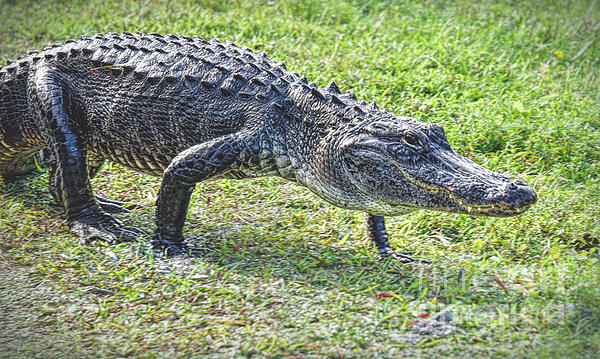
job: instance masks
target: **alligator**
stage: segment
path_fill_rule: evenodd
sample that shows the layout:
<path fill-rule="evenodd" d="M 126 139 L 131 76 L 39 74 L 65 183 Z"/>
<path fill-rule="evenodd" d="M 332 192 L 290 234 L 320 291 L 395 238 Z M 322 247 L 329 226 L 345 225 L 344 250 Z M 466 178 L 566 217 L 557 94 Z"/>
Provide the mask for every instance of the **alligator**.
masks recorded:
<path fill-rule="evenodd" d="M 274 61 L 247 48 L 198 37 L 124 32 L 86 36 L 27 54 L 0 68 L 0 176 L 6 180 L 29 172 L 36 153 L 47 147 L 52 157 L 49 184 L 50 193 L 63 208 L 70 231 L 87 242 L 99 239 L 108 242 L 131 241 L 150 234 L 120 222 L 110 213 L 128 210 L 124 203 L 94 194 L 90 182 L 107 159 L 141 172 L 163 177 L 156 203 L 156 228 L 151 237 L 155 248 L 174 252 L 185 247 L 183 228 L 191 194 L 196 183 L 211 178 L 238 179 L 261 176 L 278 176 L 302 185 L 333 205 L 366 213 L 367 232 L 382 257 L 410 262 L 416 259 L 390 248 L 383 216 L 403 215 L 419 209 L 426 209 L 487 216 L 510 216 L 524 213 L 536 200 L 536 193 L 526 183 L 486 169 L 452 150 L 440 125 L 400 116 L 358 100 L 352 92 L 342 93 L 334 82 L 322 88 L 286 68 L 284 63 Z"/>

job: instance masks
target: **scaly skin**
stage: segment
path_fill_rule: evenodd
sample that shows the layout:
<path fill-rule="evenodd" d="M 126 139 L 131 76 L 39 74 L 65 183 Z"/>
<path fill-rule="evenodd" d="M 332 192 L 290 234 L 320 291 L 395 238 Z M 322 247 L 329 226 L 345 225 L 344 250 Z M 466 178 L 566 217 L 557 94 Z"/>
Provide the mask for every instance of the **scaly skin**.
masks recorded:
<path fill-rule="evenodd" d="M 176 251 L 182 248 L 184 218 L 195 183 L 213 177 L 237 178 L 276 175 L 301 184 L 334 205 L 366 212 L 369 233 L 381 256 L 411 262 L 410 257 L 393 251 L 389 246 L 383 216 L 401 215 L 421 208 L 482 215 L 507 216 L 521 213 L 537 200 L 534 191 L 525 184 L 485 169 L 452 151 L 440 126 L 398 116 L 356 100 L 352 93 L 342 94 L 334 83 L 322 89 L 286 69 L 285 65 L 229 43 L 173 35 L 113 33 L 74 40 L 26 55 L 0 69 L 0 176 L 8 178 L 27 172 L 31 167 L 31 155 L 47 146 L 53 159 L 50 186 L 51 193 L 64 208 L 71 231 L 86 241 L 100 239 L 113 242 L 138 238 L 143 232 L 125 226 L 107 213 L 125 209 L 119 202 L 95 196 L 89 182 L 106 159 L 146 173 L 164 176 L 157 201 L 154 242 L 157 247 Z"/>

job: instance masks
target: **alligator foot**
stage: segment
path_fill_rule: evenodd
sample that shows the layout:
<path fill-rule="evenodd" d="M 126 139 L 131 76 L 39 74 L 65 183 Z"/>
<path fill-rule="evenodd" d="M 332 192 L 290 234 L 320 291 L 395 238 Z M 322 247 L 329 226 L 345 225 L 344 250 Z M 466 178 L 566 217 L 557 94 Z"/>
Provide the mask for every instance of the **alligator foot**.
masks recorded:
<path fill-rule="evenodd" d="M 130 202 L 126 202 L 113 199 L 105 196 L 99 195 L 94 195 L 97 202 L 101 207 L 105 211 L 109 213 L 128 213 L 132 210 L 138 209 L 143 206 Z"/>
<path fill-rule="evenodd" d="M 81 239 L 85 243 L 90 243 L 97 240 L 101 240 L 111 244 L 135 240 L 149 235 L 143 231 L 134 227 L 126 226 L 116 219 L 105 213 L 93 213 L 93 214 L 70 221 L 70 231 Z"/>
<path fill-rule="evenodd" d="M 181 256 L 198 257 L 202 257 L 205 255 L 205 251 L 201 248 L 189 245 L 184 243 L 183 239 L 179 240 L 175 240 L 163 239 L 159 234 L 155 234 L 152 241 L 152 245 L 155 250 L 168 257 Z"/>
<path fill-rule="evenodd" d="M 381 260 L 393 259 L 405 263 L 413 263 L 417 262 L 424 263 L 431 263 L 430 261 L 423 259 L 410 257 L 408 252 L 397 252 L 390 248 L 388 240 L 388 235 L 385 226 L 384 217 L 366 214 L 366 218 L 367 232 L 370 238 L 375 244 L 377 247 L 379 254 Z"/>
<path fill-rule="evenodd" d="M 432 263 L 428 260 L 420 258 L 416 258 L 409 256 L 410 252 L 399 252 L 395 251 L 388 247 L 384 250 L 379 253 L 381 260 L 386 260 L 391 259 L 399 261 L 403 263 L 413 263 L 418 262 L 428 264 Z"/>

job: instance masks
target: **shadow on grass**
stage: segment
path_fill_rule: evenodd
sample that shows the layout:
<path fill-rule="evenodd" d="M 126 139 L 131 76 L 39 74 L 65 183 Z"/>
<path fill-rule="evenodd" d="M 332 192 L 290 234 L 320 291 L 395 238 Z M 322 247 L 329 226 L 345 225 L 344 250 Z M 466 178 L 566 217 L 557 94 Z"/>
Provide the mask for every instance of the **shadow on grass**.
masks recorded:
<path fill-rule="evenodd" d="M 192 257 L 186 256 L 175 256 L 164 260 L 167 265 L 176 267 L 184 272 L 194 270 L 196 260 L 202 261 L 223 271 L 234 271 L 239 274 L 262 278 L 279 278 L 296 281 L 300 280 L 310 286 L 319 287 L 356 287 L 366 283 L 370 285 L 400 286 L 417 294 L 422 288 L 413 285 L 425 280 L 423 276 L 432 269 L 432 265 L 418 263 L 404 264 L 392 260 L 380 261 L 372 244 L 365 245 L 363 241 L 353 240 L 343 245 L 328 245 L 315 240 L 291 237 L 305 234 L 292 233 L 293 219 L 289 217 L 290 233 L 284 228 L 268 227 L 257 234 L 251 223 L 243 225 L 222 223 L 218 226 L 199 223 L 197 219 L 191 218 L 187 227 L 186 238 L 199 237 L 199 239 L 189 239 L 188 243 L 204 250 L 205 255 Z M 46 227 L 44 221 L 53 220 L 62 215 L 63 210 L 47 192 L 47 172 L 35 172 L 23 177 L 0 182 L 0 202 L 16 203 L 23 208 L 16 210 L 35 214 L 43 211 L 51 217 L 41 218 L 28 225 Z M 142 207 L 129 214 L 117 215 L 127 224 L 147 228 L 154 211 L 154 207 Z M 139 244 L 131 243 L 131 250 L 138 252 L 148 251 L 151 238 L 147 237 Z M 429 285 L 437 285 L 434 278 L 428 278 Z M 165 258 L 159 253 L 154 253 L 155 258 Z M 87 246 L 93 247 L 101 245 L 92 243 Z M 433 260 L 423 253 L 422 257 Z M 284 217 L 283 222 L 289 222 Z M 306 233 L 308 237 L 314 234 Z"/>
<path fill-rule="evenodd" d="M 370 244 L 366 246 L 354 246 L 334 247 L 311 241 L 302 241 L 295 239 L 274 239 L 259 235 L 253 236 L 247 234 L 237 240 L 216 236 L 210 233 L 200 241 L 188 241 L 205 250 L 205 254 L 200 257 L 177 256 L 166 259 L 166 263 L 176 266 L 186 260 L 193 259 L 189 265 L 179 266 L 182 274 L 194 270 L 194 260 L 199 260 L 221 271 L 230 271 L 245 277 L 252 277 L 263 280 L 271 279 L 302 282 L 306 286 L 317 288 L 328 288 L 333 287 L 350 292 L 364 290 L 364 286 L 385 289 L 401 290 L 418 296 L 423 289 L 420 283 L 428 282 L 428 286 L 442 286 L 447 284 L 447 278 L 438 277 L 439 283 L 430 274 L 434 265 L 418 263 L 405 264 L 392 260 L 379 261 L 375 250 Z"/>

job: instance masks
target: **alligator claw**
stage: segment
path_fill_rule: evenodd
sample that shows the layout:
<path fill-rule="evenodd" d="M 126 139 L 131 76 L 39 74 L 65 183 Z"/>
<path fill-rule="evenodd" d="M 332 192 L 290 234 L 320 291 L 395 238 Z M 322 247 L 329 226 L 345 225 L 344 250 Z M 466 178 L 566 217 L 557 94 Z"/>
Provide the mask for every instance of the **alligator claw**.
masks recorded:
<path fill-rule="evenodd" d="M 107 214 L 94 214 L 74 220 L 70 222 L 70 232 L 78 236 L 86 244 L 93 242 L 97 240 L 101 240 L 111 244 L 135 240 L 148 235 L 143 231 L 134 227 L 126 226 L 116 219 Z"/>
<path fill-rule="evenodd" d="M 99 195 L 94 195 L 97 202 L 103 210 L 109 213 L 128 213 L 132 210 L 141 208 L 142 206 L 135 203 L 116 200 L 105 196 Z"/>
<path fill-rule="evenodd" d="M 191 246 L 183 242 L 183 240 L 170 240 L 161 238 L 160 234 L 155 234 L 155 235 L 152 241 L 152 245 L 154 249 L 162 254 L 164 254 L 168 257 L 181 256 L 198 257 L 202 257 L 205 255 L 205 251 L 203 249 L 193 246 Z"/>
<path fill-rule="evenodd" d="M 413 263 L 418 262 L 426 264 L 431 264 L 431 262 L 425 259 L 412 257 L 408 255 L 408 252 L 398 252 L 391 249 L 387 247 L 387 250 L 380 252 L 380 259 L 383 260 L 393 259 L 402 263 Z"/>

